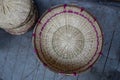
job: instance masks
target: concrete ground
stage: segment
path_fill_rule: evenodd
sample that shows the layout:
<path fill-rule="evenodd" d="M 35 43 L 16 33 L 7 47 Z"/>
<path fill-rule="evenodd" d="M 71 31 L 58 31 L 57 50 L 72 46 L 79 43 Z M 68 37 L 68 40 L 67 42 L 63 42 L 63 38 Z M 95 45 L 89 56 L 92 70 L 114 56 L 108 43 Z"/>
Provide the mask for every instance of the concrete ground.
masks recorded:
<path fill-rule="evenodd" d="M 120 7 L 120 3 L 106 2 L 100 2 L 102 1 L 96 2 L 82 2 L 87 0 L 42 0 L 35 0 L 36 3 L 39 9 L 40 15 L 41 17 L 41 15 L 44 11 L 52 6 L 59 4 L 66 4 L 64 3 L 75 4 L 84 7 L 96 17 L 101 25 L 104 35 L 104 45 L 102 53 L 103 53 L 99 59 L 91 69 L 83 73 L 79 74 L 76 76 L 67 76 L 62 74 L 58 74 L 51 71 L 44 67 L 38 59 L 36 55 L 32 46 L 32 40 L 31 42 L 32 34 L 32 30 L 23 35 L 19 36 L 13 36 L 5 32 L 1 29 L 0 30 L 0 80 L 120 80 Z M 94 0 L 96 1 L 98 0 Z"/>

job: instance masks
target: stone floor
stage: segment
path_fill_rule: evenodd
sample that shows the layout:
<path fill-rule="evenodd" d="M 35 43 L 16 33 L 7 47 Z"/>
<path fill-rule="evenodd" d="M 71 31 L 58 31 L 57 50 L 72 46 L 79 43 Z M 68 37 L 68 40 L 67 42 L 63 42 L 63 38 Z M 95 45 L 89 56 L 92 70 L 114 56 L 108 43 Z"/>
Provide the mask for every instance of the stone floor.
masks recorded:
<path fill-rule="evenodd" d="M 5 32 L 1 29 L 0 30 L 0 80 L 120 80 L 120 3 L 106 2 L 100 2 L 102 1 L 96 2 L 84 2 L 88 0 L 84 0 L 82 1 L 80 0 L 36 0 L 35 1 L 39 9 L 40 15 L 41 17 L 41 15 L 44 11 L 52 6 L 59 4 L 66 4 L 64 3 L 75 4 L 84 7 L 96 17 L 101 25 L 104 35 L 104 45 L 102 53 L 103 53 L 99 59 L 91 69 L 83 73 L 79 74 L 75 76 L 67 76 L 62 74 L 58 74 L 51 71 L 44 67 L 38 59 L 36 55 L 32 46 L 32 40 L 31 42 L 32 34 L 32 30 L 23 35 L 19 36 L 13 36 Z M 96 1 L 98 0 L 94 0 Z"/>

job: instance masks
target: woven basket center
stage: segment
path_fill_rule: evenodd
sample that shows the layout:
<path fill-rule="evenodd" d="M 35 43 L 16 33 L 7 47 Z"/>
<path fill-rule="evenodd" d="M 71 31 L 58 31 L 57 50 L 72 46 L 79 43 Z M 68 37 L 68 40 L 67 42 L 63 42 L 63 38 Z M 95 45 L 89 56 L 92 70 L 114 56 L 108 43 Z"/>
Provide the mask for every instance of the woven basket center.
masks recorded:
<path fill-rule="evenodd" d="M 65 59 L 71 59 L 75 57 L 77 57 L 77 55 L 79 55 L 83 49 L 84 45 L 84 37 L 81 31 L 80 31 L 76 28 L 69 25 L 64 25 L 66 26 L 61 27 L 55 32 L 54 32 L 52 44 L 53 44 L 53 48 L 56 53 L 59 57 L 61 57 Z"/>

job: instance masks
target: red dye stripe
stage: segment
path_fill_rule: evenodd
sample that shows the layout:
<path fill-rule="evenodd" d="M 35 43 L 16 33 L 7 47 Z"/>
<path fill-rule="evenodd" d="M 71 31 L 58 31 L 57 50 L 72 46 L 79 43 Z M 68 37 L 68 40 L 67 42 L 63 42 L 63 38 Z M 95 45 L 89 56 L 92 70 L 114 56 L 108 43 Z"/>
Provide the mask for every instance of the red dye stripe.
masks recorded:
<path fill-rule="evenodd" d="M 38 20 L 38 23 L 41 24 L 41 20 Z"/>
<path fill-rule="evenodd" d="M 68 11 L 65 10 L 62 12 L 66 13 Z"/>
<path fill-rule="evenodd" d="M 74 72 L 73 75 L 76 76 L 77 74 L 78 73 Z"/>
<path fill-rule="evenodd" d="M 73 11 L 72 10 L 68 10 L 68 13 L 73 13 Z"/>
<path fill-rule="evenodd" d="M 67 6 L 67 4 L 64 4 L 64 10 Z"/>
<path fill-rule="evenodd" d="M 83 7 L 79 8 L 81 9 L 81 12 L 85 10 L 84 9 Z"/>
<path fill-rule="evenodd" d="M 42 32 L 41 30 L 39 34 L 41 37 Z"/>
<path fill-rule="evenodd" d="M 94 18 L 94 22 L 97 20 L 95 19 L 97 18 L 93 17 Z"/>
<path fill-rule="evenodd" d="M 48 12 L 51 12 L 51 9 L 48 9 Z"/>
<path fill-rule="evenodd" d="M 79 12 L 75 12 L 73 13 L 79 15 Z"/>
<path fill-rule="evenodd" d="M 33 33 L 32 36 L 35 37 L 36 35 L 37 34 Z"/>
<path fill-rule="evenodd" d="M 98 54 L 102 55 L 104 53 L 101 52 Z"/>

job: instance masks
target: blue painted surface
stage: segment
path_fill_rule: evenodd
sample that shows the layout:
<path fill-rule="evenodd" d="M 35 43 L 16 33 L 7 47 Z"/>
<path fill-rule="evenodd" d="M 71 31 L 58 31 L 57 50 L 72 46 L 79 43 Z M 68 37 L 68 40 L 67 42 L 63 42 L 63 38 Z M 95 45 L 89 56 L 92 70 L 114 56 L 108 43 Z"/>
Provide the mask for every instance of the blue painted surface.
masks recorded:
<path fill-rule="evenodd" d="M 98 3 L 87 2 L 83 2 L 79 0 L 35 0 L 36 5 L 37 4 L 40 13 L 40 17 L 44 11 L 52 6 L 60 4 L 70 3 L 78 5 L 84 7 L 96 17 L 101 25 L 104 35 L 104 42 L 103 53 L 102 55 L 93 67 L 89 70 L 83 73 L 76 76 L 66 76 L 62 74 L 58 74 L 51 71 L 45 68 L 38 59 L 36 55 L 32 46 L 32 30 L 23 35 L 19 36 L 13 36 L 5 32 L 1 29 L 0 32 L 0 80 L 120 80 L 120 7 L 115 7 L 108 4 L 112 4 L 110 3 L 104 3 L 108 5 L 107 6 L 100 2 Z"/>

